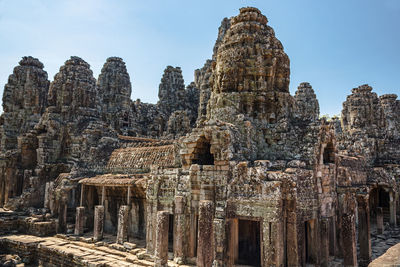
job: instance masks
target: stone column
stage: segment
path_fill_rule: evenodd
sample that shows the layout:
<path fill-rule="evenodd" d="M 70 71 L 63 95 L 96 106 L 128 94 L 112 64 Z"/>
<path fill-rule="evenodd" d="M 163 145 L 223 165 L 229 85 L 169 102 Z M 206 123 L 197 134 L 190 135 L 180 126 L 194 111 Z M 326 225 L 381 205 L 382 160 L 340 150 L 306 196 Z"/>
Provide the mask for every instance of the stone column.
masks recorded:
<path fill-rule="evenodd" d="M 265 263 L 263 266 L 284 266 L 284 252 L 283 229 L 283 222 L 279 221 L 269 222 L 264 219 L 262 226 L 263 236 L 263 240 L 261 240 L 261 244 L 264 257 L 261 261 L 261 264 Z M 303 227 L 304 230 L 304 224 L 301 224 Z"/>
<path fill-rule="evenodd" d="M 329 218 L 322 218 L 321 221 L 321 233 L 320 231 L 321 245 L 320 249 L 321 251 L 321 266 L 323 267 L 327 267 L 329 263 Z"/>
<path fill-rule="evenodd" d="M 74 234 L 77 235 L 83 235 L 84 229 L 85 210 L 85 209 L 86 208 L 81 206 L 76 208 L 76 214 L 75 227 Z"/>
<path fill-rule="evenodd" d="M 360 248 L 360 252 L 359 257 L 360 255 L 359 263 L 360 267 L 368 266 L 371 260 L 371 249 L 370 226 L 370 221 L 369 200 L 368 195 L 365 196 L 361 195 L 357 195 L 358 209 L 358 243 Z"/>
<path fill-rule="evenodd" d="M 131 231 L 132 231 L 134 235 L 139 235 L 141 230 L 139 225 L 140 217 L 139 210 L 139 206 L 137 203 L 133 202 L 131 202 L 130 207 L 130 216 L 131 220 L 129 223 L 129 227 Z"/>
<path fill-rule="evenodd" d="M 390 191 L 389 195 L 390 197 L 390 225 L 395 226 L 396 224 L 396 205 L 395 196 L 393 191 Z"/>
<path fill-rule="evenodd" d="M 214 253 L 210 255 L 212 262 L 214 266 L 224 266 L 224 263 L 226 259 L 225 250 L 227 239 L 226 231 L 227 229 L 226 220 L 222 218 L 214 218 L 213 222 L 212 231 L 213 240 L 211 242 L 213 249 Z M 212 260 L 212 258 L 213 254 L 214 256 Z"/>
<path fill-rule="evenodd" d="M 174 256 L 175 262 L 183 262 L 183 261 L 185 257 L 185 246 L 188 245 L 186 241 L 186 236 L 187 234 L 185 230 L 185 216 L 184 211 L 185 205 L 183 196 L 176 196 L 175 199 L 175 217 L 176 232 L 174 236 L 175 240 L 174 241 Z M 195 229 L 190 229 L 191 231 L 195 231 Z"/>
<path fill-rule="evenodd" d="M 377 224 L 377 233 L 379 234 L 383 234 L 384 229 L 383 216 L 383 212 L 382 207 L 378 207 L 376 208 Z"/>
<path fill-rule="evenodd" d="M 65 233 L 66 231 L 67 212 L 67 204 L 64 202 L 60 202 L 58 208 L 58 233 Z"/>
<path fill-rule="evenodd" d="M 45 189 L 44 204 L 44 208 L 49 209 L 50 209 L 50 182 L 46 182 Z"/>
<path fill-rule="evenodd" d="M 337 217 L 333 216 L 330 219 L 329 238 L 330 242 L 329 243 L 329 252 L 331 256 L 334 256 L 337 250 L 337 246 L 336 229 L 336 218 Z"/>
<path fill-rule="evenodd" d="M 238 219 L 229 219 L 227 223 L 229 231 L 228 234 L 228 249 L 227 254 L 228 262 L 228 266 L 232 266 L 237 262 L 238 256 L 238 236 L 239 232 L 238 223 Z"/>
<path fill-rule="evenodd" d="M 84 190 L 85 186 L 84 184 L 81 184 L 81 189 L 80 202 L 80 206 L 83 206 Z"/>
<path fill-rule="evenodd" d="M 348 214 L 343 214 L 342 217 L 342 223 L 341 227 L 343 239 L 342 241 L 343 243 L 343 254 L 344 262 L 343 262 L 345 266 L 357 266 L 357 252 L 355 236 L 356 235 L 355 230 L 355 220 L 353 212 Z"/>
<path fill-rule="evenodd" d="M 51 215 L 55 215 L 57 211 L 56 203 L 55 201 L 55 197 L 52 193 L 51 195 L 53 188 L 54 190 L 54 183 L 52 180 L 49 185 L 49 191 L 48 195 L 49 203 L 49 207 Z"/>
<path fill-rule="evenodd" d="M 214 255 L 213 241 L 213 225 L 214 209 L 214 205 L 212 201 L 206 200 L 202 200 L 199 204 L 198 234 L 197 264 L 198 267 L 207 267 L 212 266 Z"/>
<path fill-rule="evenodd" d="M 96 205 L 98 206 L 95 206 L 94 220 L 94 240 L 97 241 L 101 240 L 103 237 L 104 218 L 104 206 L 100 205 Z"/>
<path fill-rule="evenodd" d="M 194 212 L 193 210 L 192 210 L 189 216 L 188 220 L 188 226 L 190 230 L 188 233 L 188 237 L 187 252 L 187 257 L 194 257 L 196 256 L 197 240 L 197 217 Z"/>
<path fill-rule="evenodd" d="M 296 217 L 292 218 L 289 218 L 286 225 L 286 236 L 287 242 L 286 240 L 287 250 L 287 256 L 286 254 L 288 266 L 300 266 L 301 264 L 301 255 L 299 255 L 298 227 L 297 226 Z M 303 228 L 305 227 L 302 224 Z M 292 215 L 295 216 L 297 215 Z"/>
<path fill-rule="evenodd" d="M 169 213 L 166 211 L 158 211 L 157 214 L 156 236 L 155 249 L 155 266 L 160 267 L 166 267 L 168 262 L 168 240 L 169 218 Z"/>
<path fill-rule="evenodd" d="M 130 206 L 131 204 L 131 188 L 132 187 L 128 186 L 127 191 L 127 205 Z"/>
<path fill-rule="evenodd" d="M 102 186 L 102 190 L 101 201 L 101 205 L 104 206 L 105 202 L 106 193 L 105 186 Z"/>
<path fill-rule="evenodd" d="M 129 206 L 125 205 L 121 205 L 119 210 L 118 217 L 117 237 L 117 242 L 118 244 L 122 244 L 127 241 L 128 241 L 128 226 L 129 210 Z"/>
<path fill-rule="evenodd" d="M 146 228 L 146 249 L 147 253 L 152 254 L 154 254 L 155 244 L 155 236 L 156 236 L 155 232 L 157 221 L 156 223 L 157 217 L 157 208 L 156 204 L 155 204 L 149 200 L 146 204 L 147 213 Z"/>

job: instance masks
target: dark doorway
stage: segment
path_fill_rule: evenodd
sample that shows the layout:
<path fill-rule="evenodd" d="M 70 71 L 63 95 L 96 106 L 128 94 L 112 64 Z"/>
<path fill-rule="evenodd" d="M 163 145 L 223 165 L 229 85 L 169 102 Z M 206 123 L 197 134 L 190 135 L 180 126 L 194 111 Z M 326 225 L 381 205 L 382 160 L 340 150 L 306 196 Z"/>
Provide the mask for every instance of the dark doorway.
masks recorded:
<path fill-rule="evenodd" d="M 239 220 L 239 224 L 238 247 L 238 257 L 237 264 L 247 265 L 252 266 L 261 266 L 261 257 L 260 234 L 260 221 L 243 220 Z"/>
<path fill-rule="evenodd" d="M 209 142 L 203 137 L 199 139 L 195 149 L 195 157 L 192 161 L 192 164 L 207 165 L 214 165 L 214 157 L 212 153 L 211 152 L 211 146 Z"/>
<path fill-rule="evenodd" d="M 379 187 L 379 191 L 378 195 L 379 197 L 379 207 L 388 208 L 390 207 L 390 198 L 389 193 L 382 188 Z"/>
<path fill-rule="evenodd" d="M 324 150 L 323 157 L 323 163 L 326 164 L 334 163 L 335 161 L 335 150 L 332 142 L 329 142 L 326 146 Z"/>
<path fill-rule="evenodd" d="M 384 189 L 386 188 L 379 187 L 371 190 L 369 200 L 370 210 L 371 222 L 375 222 L 376 214 L 376 209 L 381 206 L 383 213 L 384 217 L 384 221 L 390 221 L 390 197 L 389 192 Z"/>
<path fill-rule="evenodd" d="M 145 232 L 145 215 L 144 211 L 145 207 L 144 202 L 146 201 L 143 199 L 138 199 L 138 210 L 139 214 L 138 229 L 138 237 L 143 239 L 144 237 L 144 240 L 146 235 Z"/>
<path fill-rule="evenodd" d="M 170 214 L 169 216 L 169 220 L 168 237 L 168 250 L 169 252 L 173 252 L 173 248 L 174 232 L 174 215 Z"/>

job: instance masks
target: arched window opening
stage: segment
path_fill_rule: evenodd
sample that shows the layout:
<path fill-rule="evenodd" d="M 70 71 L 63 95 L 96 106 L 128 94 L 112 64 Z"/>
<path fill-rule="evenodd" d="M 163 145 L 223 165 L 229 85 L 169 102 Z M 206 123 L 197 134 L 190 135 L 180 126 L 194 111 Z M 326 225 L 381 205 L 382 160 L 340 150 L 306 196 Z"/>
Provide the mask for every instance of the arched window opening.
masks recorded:
<path fill-rule="evenodd" d="M 332 142 L 329 142 L 325 148 L 323 154 L 323 163 L 326 164 L 334 163 L 335 161 L 335 150 Z"/>
<path fill-rule="evenodd" d="M 196 148 L 195 149 L 195 156 L 192 161 L 192 164 L 207 165 L 214 165 L 214 157 L 212 153 L 211 152 L 211 146 L 209 142 L 203 137 L 198 141 Z"/>

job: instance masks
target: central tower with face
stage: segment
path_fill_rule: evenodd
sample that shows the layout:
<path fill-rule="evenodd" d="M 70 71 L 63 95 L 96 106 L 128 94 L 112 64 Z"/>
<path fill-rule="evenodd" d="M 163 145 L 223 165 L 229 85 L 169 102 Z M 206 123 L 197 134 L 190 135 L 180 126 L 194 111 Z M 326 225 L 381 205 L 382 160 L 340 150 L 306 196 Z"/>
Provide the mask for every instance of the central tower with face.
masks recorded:
<path fill-rule="evenodd" d="M 275 36 L 273 29 L 267 25 L 268 19 L 256 8 L 247 7 L 240 9 L 240 14 L 231 19 L 231 26 L 227 31 L 218 49 L 215 62 L 213 66 L 212 93 L 208 107 L 208 119 L 218 119 L 231 122 L 232 117 L 241 114 L 270 123 L 274 123 L 281 118 L 287 116 L 294 99 L 290 96 L 289 89 L 290 63 L 281 43 Z"/>

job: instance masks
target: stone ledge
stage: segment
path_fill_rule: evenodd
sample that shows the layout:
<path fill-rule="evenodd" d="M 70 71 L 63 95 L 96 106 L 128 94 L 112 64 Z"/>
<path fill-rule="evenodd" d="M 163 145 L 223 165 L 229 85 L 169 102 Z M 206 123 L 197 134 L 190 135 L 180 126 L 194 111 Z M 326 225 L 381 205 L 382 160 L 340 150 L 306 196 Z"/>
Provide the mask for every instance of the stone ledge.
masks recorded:
<path fill-rule="evenodd" d="M 385 267 L 400 266 L 400 243 L 397 244 L 390 248 L 382 255 L 373 261 L 367 266 L 371 267 Z"/>

